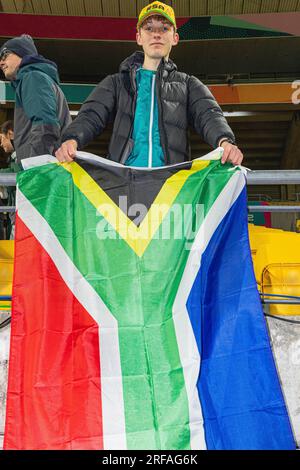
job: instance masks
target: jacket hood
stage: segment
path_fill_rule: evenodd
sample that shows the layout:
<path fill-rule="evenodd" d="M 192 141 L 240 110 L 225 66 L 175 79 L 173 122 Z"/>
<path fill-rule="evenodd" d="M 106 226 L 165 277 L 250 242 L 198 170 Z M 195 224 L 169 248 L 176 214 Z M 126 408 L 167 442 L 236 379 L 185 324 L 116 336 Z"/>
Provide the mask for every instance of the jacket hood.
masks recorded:
<path fill-rule="evenodd" d="M 39 71 L 44 73 L 51 77 L 55 82 L 59 84 L 59 77 L 56 64 L 40 55 L 28 55 L 23 58 L 18 71 L 16 79 L 11 83 L 15 87 L 20 79 L 27 73 L 33 71 Z"/>
<path fill-rule="evenodd" d="M 123 61 L 120 65 L 119 72 L 127 72 L 132 69 L 136 69 L 140 68 L 143 64 L 144 60 L 144 53 L 141 51 L 137 51 L 131 55 Z M 177 70 L 177 67 L 175 63 L 169 59 L 167 62 L 165 59 L 162 59 L 158 69 L 162 68 L 169 73 L 174 70 Z"/>

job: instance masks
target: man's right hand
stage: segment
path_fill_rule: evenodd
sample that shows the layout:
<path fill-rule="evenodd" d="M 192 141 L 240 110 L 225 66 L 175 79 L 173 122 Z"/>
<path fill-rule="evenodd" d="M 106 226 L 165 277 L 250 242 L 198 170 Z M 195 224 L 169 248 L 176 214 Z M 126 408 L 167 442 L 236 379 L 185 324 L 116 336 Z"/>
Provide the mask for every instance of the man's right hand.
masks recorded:
<path fill-rule="evenodd" d="M 62 143 L 60 147 L 55 153 L 56 158 L 61 162 L 72 162 L 76 154 L 76 153 L 78 146 L 76 140 L 71 139 L 73 140 L 68 140 Z"/>

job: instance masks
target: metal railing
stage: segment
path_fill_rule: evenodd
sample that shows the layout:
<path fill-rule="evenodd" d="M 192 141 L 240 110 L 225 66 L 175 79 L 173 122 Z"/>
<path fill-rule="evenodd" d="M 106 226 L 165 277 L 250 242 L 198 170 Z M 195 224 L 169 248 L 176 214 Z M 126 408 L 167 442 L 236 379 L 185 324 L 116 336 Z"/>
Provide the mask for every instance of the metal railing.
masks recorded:
<path fill-rule="evenodd" d="M 262 185 L 295 184 L 300 184 L 300 170 L 255 170 L 247 172 L 247 185 Z"/>
<path fill-rule="evenodd" d="M 252 170 L 247 173 L 247 185 L 265 185 L 288 184 L 300 184 L 300 170 Z M 0 185 L 9 186 L 16 186 L 16 173 L 9 173 L 1 174 L 0 172 Z"/>
<path fill-rule="evenodd" d="M 300 170 L 255 170 L 247 172 L 247 185 L 267 185 L 290 184 L 300 184 Z M 300 212 L 300 205 L 287 206 L 283 205 L 261 206 L 255 206 L 250 204 L 247 209 L 251 212 Z M 16 174 L 13 173 L 0 174 L 0 185 L 7 186 L 16 186 Z M 15 212 L 15 207 L 13 206 L 0 206 L 0 212 Z"/>
<path fill-rule="evenodd" d="M 296 296 L 291 296 L 279 294 L 272 294 L 264 293 L 260 292 L 260 296 L 262 305 L 276 304 L 295 305 L 300 305 L 300 297 Z M 300 321 L 294 319 L 283 317 L 279 315 L 274 315 L 263 311 L 265 317 L 268 317 L 277 320 L 282 321 L 287 323 L 300 325 Z M 6 318 L 1 321 L 1 309 L 0 312 L 0 330 L 4 328 L 11 323 L 11 317 Z M 12 296 L 0 296 L 0 301 L 7 300 L 12 301 Z M 266 297 L 272 297 L 272 299 L 264 298 Z M 5 314 L 8 311 L 3 311 Z"/>
<path fill-rule="evenodd" d="M 15 206 L 0 206 L 0 213 L 2 213 L 15 212 Z"/>
<path fill-rule="evenodd" d="M 270 212 L 300 212 L 300 204 L 298 205 L 293 206 L 287 205 L 266 205 L 260 206 L 252 205 L 248 205 L 248 208 L 249 212 L 257 212 L 261 213 Z"/>
<path fill-rule="evenodd" d="M 247 172 L 247 185 L 262 185 L 295 184 L 300 184 L 300 170 L 256 170 Z M 247 209 L 251 212 L 263 213 L 268 212 L 300 212 L 300 204 L 291 206 L 283 205 L 278 205 L 256 206 L 250 204 Z"/>
<path fill-rule="evenodd" d="M 16 173 L 9 173 L 1 174 L 0 172 L 0 185 L 5 186 L 16 186 Z"/>
<path fill-rule="evenodd" d="M 300 184 L 300 170 L 256 170 L 247 172 L 247 185 L 261 185 L 296 184 Z M 300 212 L 300 205 L 274 205 L 258 206 L 249 204 L 248 207 L 249 212 L 265 213 L 266 212 Z"/>
<path fill-rule="evenodd" d="M 268 306 L 272 304 L 296 305 L 300 305 L 300 297 L 295 295 L 274 294 L 259 292 L 261 300 L 262 306 L 266 306 L 266 309 L 268 309 Z M 279 315 L 270 314 L 268 310 L 263 309 L 265 317 L 271 318 L 277 320 L 287 323 L 296 325 L 300 325 L 300 320 L 290 319 L 292 318 L 287 318 L 286 319 L 287 315 L 283 317 Z M 290 316 L 294 316 L 292 313 Z"/>

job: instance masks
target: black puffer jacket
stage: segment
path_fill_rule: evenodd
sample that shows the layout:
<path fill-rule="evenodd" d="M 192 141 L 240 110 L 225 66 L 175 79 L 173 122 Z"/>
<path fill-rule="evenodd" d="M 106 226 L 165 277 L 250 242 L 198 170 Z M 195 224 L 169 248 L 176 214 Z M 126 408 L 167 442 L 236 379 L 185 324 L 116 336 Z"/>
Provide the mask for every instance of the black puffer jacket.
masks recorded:
<path fill-rule="evenodd" d="M 190 151 L 187 133 L 188 127 L 192 126 L 208 144 L 215 148 L 223 136 L 234 140 L 234 135 L 223 115 L 222 111 L 207 87 L 197 78 L 177 71 L 176 65 L 171 61 L 162 60 L 158 70 L 156 83 L 158 102 L 160 136 L 166 164 L 171 164 L 190 160 Z M 135 52 L 121 64 L 119 73 L 107 77 L 98 84 L 82 106 L 78 116 L 62 135 L 62 142 L 71 139 L 75 139 L 81 149 L 103 131 L 108 122 L 114 122 L 112 135 L 109 147 L 109 159 L 124 163 L 132 150 L 133 142 L 131 138 L 133 127 L 136 99 L 136 71 L 143 65 L 144 57 L 143 52 Z"/>

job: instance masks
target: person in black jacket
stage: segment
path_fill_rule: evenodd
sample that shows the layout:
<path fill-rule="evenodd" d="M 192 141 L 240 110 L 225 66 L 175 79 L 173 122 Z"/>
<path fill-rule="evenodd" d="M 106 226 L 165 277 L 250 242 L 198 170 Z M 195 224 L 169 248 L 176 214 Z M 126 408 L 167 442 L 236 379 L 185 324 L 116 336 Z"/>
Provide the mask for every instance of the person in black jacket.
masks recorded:
<path fill-rule="evenodd" d="M 188 138 L 188 127 L 192 126 L 208 144 L 215 148 L 221 145 L 224 150 L 222 161 L 240 165 L 244 156 L 235 144 L 235 137 L 214 97 L 206 86 L 197 78 L 178 71 L 176 66 L 169 58 L 172 47 L 177 45 L 179 37 L 176 31 L 176 23 L 174 11 L 171 7 L 160 2 L 154 2 L 142 9 L 139 16 L 136 37 L 138 45 L 142 46 L 144 52 L 136 52 L 123 62 L 118 73 L 109 76 L 99 83 L 82 106 L 76 120 L 62 133 L 61 140 L 62 144 L 55 154 L 60 162 L 73 161 L 77 150 L 81 149 L 103 131 L 108 122 L 113 122 L 113 131 L 109 147 L 109 159 L 131 166 L 158 166 L 172 164 L 190 160 L 190 148 Z"/>

